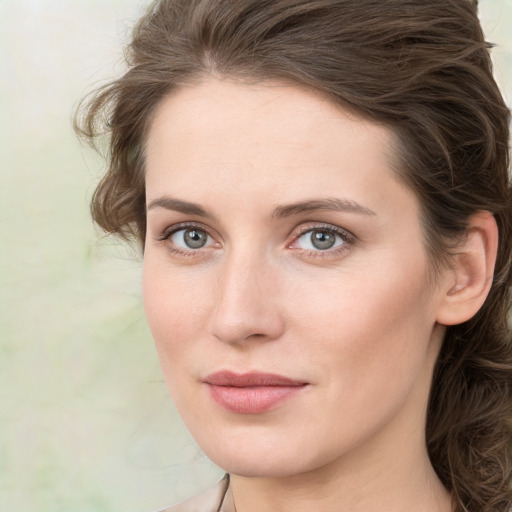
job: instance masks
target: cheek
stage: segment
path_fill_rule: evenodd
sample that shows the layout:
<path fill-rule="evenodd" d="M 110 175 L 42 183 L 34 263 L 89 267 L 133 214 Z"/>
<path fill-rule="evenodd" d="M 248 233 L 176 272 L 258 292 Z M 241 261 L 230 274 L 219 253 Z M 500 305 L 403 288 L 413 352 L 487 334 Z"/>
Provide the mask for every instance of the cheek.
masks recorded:
<path fill-rule="evenodd" d="M 434 309 L 427 290 L 424 273 L 404 264 L 397 272 L 396 264 L 366 272 L 343 272 L 335 279 L 294 291 L 294 309 L 297 321 L 295 325 L 298 334 L 303 333 L 311 347 L 311 356 L 315 363 L 328 365 L 331 370 L 328 374 L 335 375 L 333 367 L 338 365 L 345 375 L 350 375 L 359 382 L 361 375 L 370 375 L 378 380 L 399 371 L 399 375 L 410 375 L 420 368 L 428 350 L 430 337 L 435 321 Z M 324 354 L 331 354 L 326 360 Z"/>
<path fill-rule="evenodd" d="M 206 298 L 205 287 L 194 286 L 195 280 L 188 279 L 181 273 L 169 268 L 167 264 L 152 260 L 150 255 L 145 256 L 143 275 L 143 299 L 146 316 L 153 338 L 164 378 L 171 396 L 178 410 L 193 414 L 194 410 L 189 405 L 197 402 L 197 398 L 194 394 L 197 390 L 190 386 L 190 377 L 196 374 L 197 360 L 205 356 L 199 345 L 202 337 L 199 331 L 206 321 L 204 302 Z"/>
<path fill-rule="evenodd" d="M 192 340 L 197 339 L 197 331 L 205 322 L 206 309 L 204 304 L 207 299 L 207 288 L 203 280 L 192 279 L 182 272 L 175 272 L 166 265 L 158 264 L 149 255 L 145 257 L 143 273 L 143 299 L 146 315 L 162 364 L 168 359 L 171 351 L 175 361 L 180 351 L 185 353 L 190 350 Z M 202 283 L 199 287 L 193 283 Z"/>

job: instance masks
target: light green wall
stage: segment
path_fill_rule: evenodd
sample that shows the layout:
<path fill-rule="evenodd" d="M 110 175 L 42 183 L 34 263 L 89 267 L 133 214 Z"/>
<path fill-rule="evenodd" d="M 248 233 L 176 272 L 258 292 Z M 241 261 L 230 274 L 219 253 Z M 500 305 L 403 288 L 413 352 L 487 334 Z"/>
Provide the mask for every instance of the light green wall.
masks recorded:
<path fill-rule="evenodd" d="M 145 2 L 130 0 L 9 0 L 0 2 L 1 171 L 0 184 L 0 273 L 1 277 L 0 374 L 0 512 L 146 512 L 168 505 L 215 481 L 219 473 L 200 454 L 183 427 L 167 397 L 151 339 L 142 313 L 140 288 L 140 264 L 137 256 L 110 240 L 99 240 L 88 217 L 88 200 L 103 166 L 101 159 L 79 145 L 71 129 L 71 116 L 75 103 L 92 85 L 122 72 L 120 45 Z"/>
<path fill-rule="evenodd" d="M 88 200 L 104 164 L 87 149 L 80 147 L 71 130 L 71 114 L 77 100 L 95 84 L 122 73 L 121 44 L 145 2 L 137 0 L 1 0 L 0 5 L 0 415 L 0 512 L 139 512 L 150 511 L 176 501 L 215 481 L 220 473 L 200 453 L 184 429 L 168 399 L 141 307 L 139 258 L 111 240 L 98 238 L 88 218 Z M 481 13 L 489 39 L 499 44 L 495 51 L 497 74 L 510 102 L 512 93 L 512 0 L 481 0 Z"/>

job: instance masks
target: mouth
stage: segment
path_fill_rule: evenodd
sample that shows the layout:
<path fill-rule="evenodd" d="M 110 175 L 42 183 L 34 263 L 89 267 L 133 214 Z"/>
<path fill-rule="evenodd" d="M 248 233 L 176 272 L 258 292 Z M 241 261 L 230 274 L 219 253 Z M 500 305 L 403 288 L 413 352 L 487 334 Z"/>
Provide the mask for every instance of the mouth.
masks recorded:
<path fill-rule="evenodd" d="M 227 371 L 221 371 L 212 374 L 205 378 L 203 382 L 208 388 L 211 398 L 219 405 L 228 411 L 243 414 L 259 414 L 273 409 L 282 403 L 294 397 L 308 386 L 307 382 L 295 380 L 277 374 L 254 372 L 239 374 Z"/>

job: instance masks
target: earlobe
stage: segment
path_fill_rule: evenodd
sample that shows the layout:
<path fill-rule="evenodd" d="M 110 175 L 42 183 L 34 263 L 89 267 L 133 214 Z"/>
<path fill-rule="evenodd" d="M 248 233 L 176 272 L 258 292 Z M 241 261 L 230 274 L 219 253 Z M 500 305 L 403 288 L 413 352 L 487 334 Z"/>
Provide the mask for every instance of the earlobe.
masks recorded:
<path fill-rule="evenodd" d="M 469 220 L 466 235 L 457 248 L 453 259 L 452 268 L 447 272 L 444 294 L 438 308 L 437 322 L 444 325 L 454 325 L 462 323 L 473 317 L 483 304 L 491 288 L 498 245 L 498 229 L 493 215 L 488 212 L 481 212 L 472 216 Z"/>

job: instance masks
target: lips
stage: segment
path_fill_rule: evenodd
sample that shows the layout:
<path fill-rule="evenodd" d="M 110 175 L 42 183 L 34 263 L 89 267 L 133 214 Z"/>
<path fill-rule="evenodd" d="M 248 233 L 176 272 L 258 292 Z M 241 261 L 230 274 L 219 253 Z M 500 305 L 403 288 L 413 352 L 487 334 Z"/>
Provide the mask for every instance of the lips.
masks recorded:
<path fill-rule="evenodd" d="M 256 414 L 268 411 L 298 394 L 307 386 L 307 382 L 299 381 L 275 374 L 254 372 L 239 374 L 227 371 L 220 371 L 212 374 L 205 378 L 204 382 L 207 386 L 211 397 L 217 404 L 229 411 L 244 414 Z"/>

